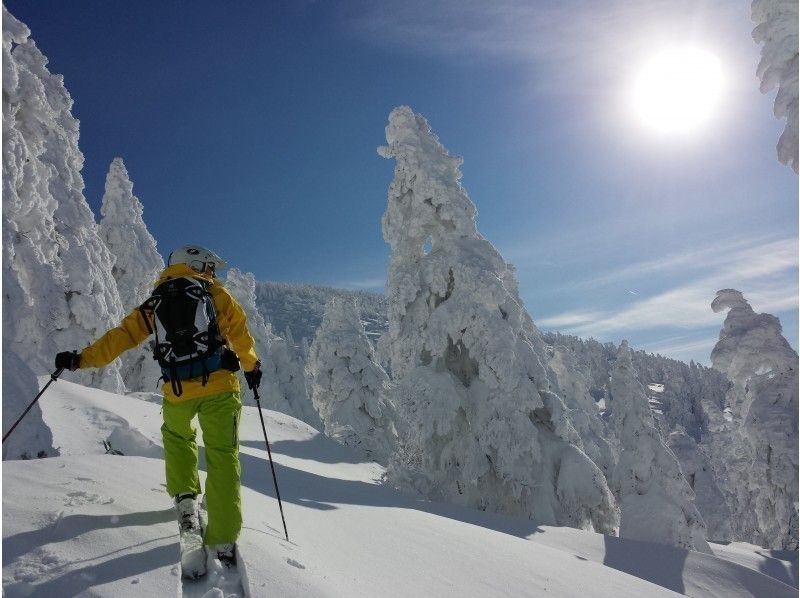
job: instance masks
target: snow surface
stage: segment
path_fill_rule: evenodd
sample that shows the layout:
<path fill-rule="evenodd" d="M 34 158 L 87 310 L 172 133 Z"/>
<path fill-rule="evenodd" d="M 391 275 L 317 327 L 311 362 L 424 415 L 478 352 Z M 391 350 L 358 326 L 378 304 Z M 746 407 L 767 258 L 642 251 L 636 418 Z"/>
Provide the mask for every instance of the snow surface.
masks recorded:
<path fill-rule="evenodd" d="M 290 538 L 284 541 L 257 413 L 246 406 L 241 427 L 244 523 L 240 544 L 247 596 L 509 596 L 649 596 L 788 597 L 797 595 L 797 553 L 777 553 L 744 544 L 713 546 L 716 556 L 660 545 L 624 540 L 569 528 L 537 526 L 530 521 L 413 499 L 380 484 L 384 469 L 323 436 L 304 423 L 277 412 L 265 412 Z M 222 579 L 223 571 L 212 568 L 206 586 L 181 589 L 178 564 L 178 532 L 170 499 L 164 492 L 163 461 L 150 451 L 159 440 L 161 419 L 158 404 L 58 381 L 44 395 L 41 408 L 62 456 L 31 461 L 8 461 L 3 464 L 3 590 L 5 596 L 111 596 L 119 598 L 174 595 L 230 596 L 237 579 Z M 102 442 L 116 433 L 125 456 L 106 455 Z"/>

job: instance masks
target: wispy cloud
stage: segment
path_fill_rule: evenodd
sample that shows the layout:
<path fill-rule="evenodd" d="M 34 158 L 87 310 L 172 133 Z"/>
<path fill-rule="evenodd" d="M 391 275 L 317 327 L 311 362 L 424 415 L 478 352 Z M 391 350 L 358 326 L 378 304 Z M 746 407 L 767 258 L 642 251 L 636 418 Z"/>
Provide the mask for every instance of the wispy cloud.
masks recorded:
<path fill-rule="evenodd" d="M 689 3 L 672 0 L 642 0 L 638 2 L 615 0 L 600 3 L 583 0 L 566 0 L 562 2 L 532 2 L 528 0 L 459 0 L 386 2 L 379 0 L 365 0 L 348 4 L 346 18 L 355 32 L 375 44 L 395 50 L 464 61 L 473 60 L 494 60 L 551 66 L 545 84 L 550 90 L 562 85 L 578 92 L 573 76 L 577 69 L 585 74 L 584 85 L 590 80 L 590 75 L 604 73 L 595 82 L 610 72 L 620 73 L 631 63 L 630 59 L 655 46 L 711 39 L 717 36 L 723 16 L 737 9 L 733 3 L 722 0 Z"/>
<path fill-rule="evenodd" d="M 566 332 L 583 336 L 602 336 L 658 328 L 677 328 L 690 329 L 720 324 L 720 316 L 711 312 L 710 303 L 718 289 L 732 287 L 742 290 L 756 310 L 774 313 L 796 308 L 798 303 L 797 273 L 798 257 L 796 239 L 781 239 L 726 252 L 706 260 L 700 259 L 692 266 L 701 271 L 688 281 L 620 308 L 602 311 L 578 309 L 541 318 L 538 323 L 544 328 L 559 328 Z M 685 259 L 681 257 L 665 260 L 663 264 L 656 262 L 644 262 L 626 267 L 601 279 L 603 285 L 648 273 L 659 272 L 665 269 L 678 267 Z"/>
<path fill-rule="evenodd" d="M 778 239 L 766 236 L 757 238 L 725 240 L 716 243 L 699 246 L 686 251 L 668 254 L 655 259 L 636 262 L 586 279 L 574 281 L 556 288 L 555 291 L 569 291 L 598 288 L 622 282 L 640 282 L 657 275 L 661 276 L 678 272 L 685 276 L 687 273 L 706 271 L 716 268 L 726 268 L 756 261 L 763 256 L 769 256 L 776 250 L 783 259 L 797 248 L 797 241 L 789 239 Z"/>
<path fill-rule="evenodd" d="M 665 355 L 680 359 L 686 356 L 691 356 L 699 354 L 697 353 L 710 354 L 718 339 L 715 335 L 707 335 L 701 338 L 679 337 L 665 340 L 655 343 L 646 343 L 637 347 L 648 352 Z"/>

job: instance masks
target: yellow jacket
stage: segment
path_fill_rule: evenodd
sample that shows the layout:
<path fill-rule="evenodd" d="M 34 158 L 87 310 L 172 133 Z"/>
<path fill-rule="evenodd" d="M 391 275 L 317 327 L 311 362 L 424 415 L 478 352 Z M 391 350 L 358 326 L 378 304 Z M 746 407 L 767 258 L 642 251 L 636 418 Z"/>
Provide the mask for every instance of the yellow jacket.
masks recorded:
<path fill-rule="evenodd" d="M 165 268 L 155 286 L 169 279 L 188 276 L 201 279 L 209 283 L 209 291 L 215 308 L 219 330 L 228 345 L 237 355 L 244 371 L 252 370 L 258 360 L 254 347 L 254 341 L 248 330 L 244 311 L 218 280 L 209 274 L 195 272 L 187 264 L 176 264 Z M 138 307 L 125 317 L 119 326 L 110 330 L 80 353 L 80 368 L 103 367 L 111 362 L 124 352 L 139 345 L 149 337 L 154 326 L 153 322 L 147 323 Z M 175 395 L 170 383 L 163 384 L 162 389 L 165 399 L 175 403 L 229 391 L 240 391 L 237 374 L 224 369 L 211 372 L 206 384 L 199 378 L 182 381 L 183 391 L 179 398 Z"/>

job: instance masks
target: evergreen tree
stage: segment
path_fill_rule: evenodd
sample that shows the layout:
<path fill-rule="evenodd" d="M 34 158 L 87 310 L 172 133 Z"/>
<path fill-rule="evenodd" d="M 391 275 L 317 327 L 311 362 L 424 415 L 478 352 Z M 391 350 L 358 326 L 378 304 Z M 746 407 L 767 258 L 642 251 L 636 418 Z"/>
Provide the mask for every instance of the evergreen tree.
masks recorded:
<path fill-rule="evenodd" d="M 256 351 L 262 363 L 263 378 L 259 390 L 263 407 L 282 412 L 302 420 L 317 429 L 321 429 L 320 419 L 313 407 L 306 388 L 303 364 L 288 348 L 286 341 L 273 333 L 271 324 L 267 323 L 256 307 L 256 282 L 253 273 L 244 273 L 235 268 L 230 268 L 225 279 L 226 288 L 239 303 L 245 312 L 249 330 L 256 344 Z M 254 402 L 249 392 L 245 391 L 244 398 L 247 402 Z M 240 382 L 243 389 L 247 388 L 242 377 Z"/>
<path fill-rule="evenodd" d="M 84 159 L 78 147 L 79 123 L 71 114 L 72 100 L 64 86 L 62 77 L 48 72 L 46 59 L 35 45 L 26 26 L 14 17 L 3 7 L 3 335 L 7 344 L 37 375 L 51 372 L 55 353 L 72 348 L 81 349 L 121 320 L 122 307 L 111 269 L 113 259 L 100 237 L 91 211 L 83 195 L 84 184 L 80 172 Z M 117 361 L 104 368 L 64 374 L 66 378 L 117 392 L 124 390 Z M 4 401 L 11 400 L 4 392 Z"/>
<path fill-rule="evenodd" d="M 769 313 L 756 314 L 739 290 L 727 289 L 719 291 L 711 306 L 715 312 L 728 311 L 719 339 L 711 354 L 713 367 L 727 375 L 731 383 L 726 398 L 728 420 L 722 430 L 729 456 L 725 463 L 734 496 L 733 517 L 734 538 L 778 549 L 796 549 L 798 545 L 798 356 L 783 336 L 779 319 Z"/>
<path fill-rule="evenodd" d="M 617 522 L 614 501 L 602 472 L 581 450 L 582 440 L 570 422 L 568 409 L 553 389 L 546 366 L 545 345 L 519 300 L 514 271 L 475 228 L 475 207 L 459 183 L 461 159 L 450 156 L 431 131 L 427 121 L 407 107 L 393 109 L 386 132 L 388 146 L 378 149 L 382 156 L 397 160 L 383 223 L 383 233 L 392 250 L 387 290 L 389 309 L 388 349 L 395 386 L 391 399 L 396 408 L 400 448 L 389 467 L 389 475 L 397 485 L 414 487 L 428 497 L 461 503 L 473 507 L 528 516 L 543 523 L 592 528 L 613 533 Z"/>
<path fill-rule="evenodd" d="M 622 342 L 610 379 L 610 393 L 614 422 L 621 451 L 613 481 L 613 486 L 619 497 L 621 512 L 620 537 L 661 543 L 709 553 L 704 522 L 694 503 L 694 493 L 684 477 L 677 459 L 664 443 L 655 425 L 644 388 L 638 380 L 632 365 L 631 354 L 627 342 Z"/>
<path fill-rule="evenodd" d="M 142 304 L 151 294 L 157 279 L 164 268 L 164 262 L 156 247 L 156 242 L 148 230 L 143 218 L 143 206 L 133 192 L 133 186 L 122 158 L 115 158 L 111 164 L 107 175 L 101 210 L 102 218 L 99 225 L 99 233 L 114 258 L 112 273 L 117 285 L 125 314 Z M 121 371 L 127 391 L 153 391 L 157 389 L 157 383 L 162 374 L 159 366 L 153 358 L 153 341 L 149 341 L 143 345 L 127 352 L 121 358 L 122 364 Z"/>
<path fill-rule="evenodd" d="M 777 145 L 777 152 L 779 161 L 792 167 L 798 173 L 798 2 L 794 0 L 752 0 L 752 18 L 757 24 L 752 34 L 755 41 L 762 45 L 760 61 L 757 68 L 757 74 L 761 81 L 762 94 L 778 87 L 774 105 L 774 113 L 777 118 L 786 120 L 786 125 Z"/>
<path fill-rule="evenodd" d="M 331 298 L 327 305 L 321 325 L 310 348 L 306 367 L 311 381 L 312 400 L 323 422 L 326 435 L 357 450 L 369 458 L 385 464 L 394 447 L 395 437 L 391 423 L 392 413 L 384 397 L 388 380 L 386 373 L 375 361 L 373 348 L 365 332 L 357 306 L 353 300 Z"/>

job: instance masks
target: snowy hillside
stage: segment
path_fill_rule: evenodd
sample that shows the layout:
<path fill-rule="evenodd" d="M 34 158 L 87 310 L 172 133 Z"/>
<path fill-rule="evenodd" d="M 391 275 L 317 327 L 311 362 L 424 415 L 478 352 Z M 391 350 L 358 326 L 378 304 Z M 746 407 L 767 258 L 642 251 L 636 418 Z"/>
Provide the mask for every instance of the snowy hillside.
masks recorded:
<path fill-rule="evenodd" d="M 741 596 L 786 597 L 797 595 L 797 553 L 773 552 L 744 544 L 712 545 L 714 556 L 570 529 L 539 526 L 534 522 L 408 498 L 380 484 L 384 469 L 324 437 L 305 424 L 276 412 L 266 413 L 291 542 L 284 540 L 255 408 L 245 407 L 241 431 L 242 448 L 244 528 L 240 543 L 245 573 L 241 581 L 246 596 L 615 596 Z M 178 571 L 177 525 L 163 486 L 159 405 L 59 381 L 42 399 L 42 412 L 62 456 L 31 461 L 3 462 L 3 592 L 5 596 L 103 596 L 126 597 L 180 595 L 234 596 L 239 592 L 239 579 L 211 569 L 206 585 L 182 587 Z M 126 455 L 104 454 L 103 439 Z"/>

